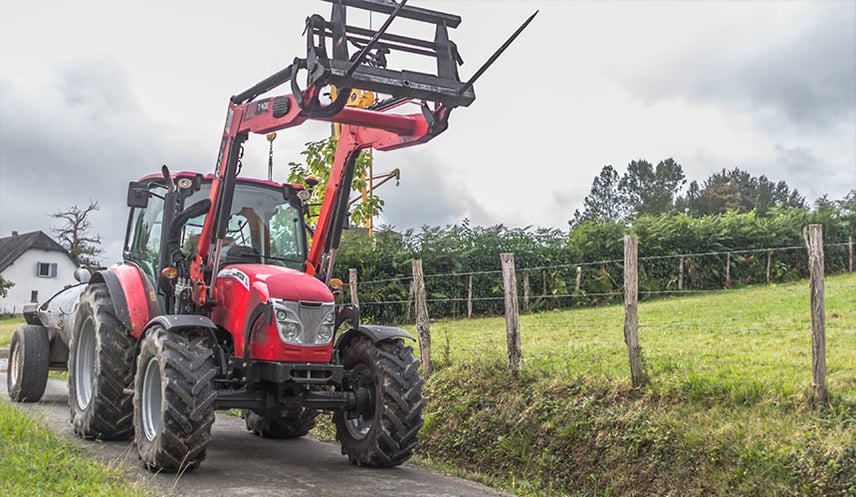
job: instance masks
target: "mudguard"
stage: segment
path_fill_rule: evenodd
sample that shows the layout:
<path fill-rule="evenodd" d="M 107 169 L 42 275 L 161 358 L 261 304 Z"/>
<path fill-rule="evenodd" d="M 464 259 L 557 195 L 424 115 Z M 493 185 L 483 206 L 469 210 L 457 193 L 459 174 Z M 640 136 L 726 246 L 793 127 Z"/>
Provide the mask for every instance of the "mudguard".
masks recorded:
<path fill-rule="evenodd" d="M 336 343 L 335 349 L 340 351 L 346 349 L 352 340 L 359 336 L 365 336 L 375 343 L 394 338 L 403 338 L 411 340 L 416 339 L 406 331 L 400 328 L 391 326 L 371 325 L 362 325 L 358 327 L 350 329 L 341 334 Z"/>
<path fill-rule="evenodd" d="M 126 263 L 114 265 L 107 269 L 96 273 L 90 280 L 89 284 L 101 282 L 106 283 L 116 316 L 135 338 L 140 338 L 152 316 L 160 314 L 156 293 L 152 284 L 136 265 Z"/>
<path fill-rule="evenodd" d="M 185 329 L 197 329 L 202 328 L 206 329 L 217 330 L 217 326 L 208 317 L 199 315 L 159 315 L 150 320 L 144 329 L 147 329 L 154 325 L 161 325 L 165 330 L 177 331 Z"/>

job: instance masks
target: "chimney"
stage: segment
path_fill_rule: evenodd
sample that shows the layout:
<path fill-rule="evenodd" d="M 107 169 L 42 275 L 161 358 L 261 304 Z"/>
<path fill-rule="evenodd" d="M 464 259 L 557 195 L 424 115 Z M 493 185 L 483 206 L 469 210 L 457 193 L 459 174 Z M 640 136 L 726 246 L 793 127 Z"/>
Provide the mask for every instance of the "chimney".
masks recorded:
<path fill-rule="evenodd" d="M 12 231 L 12 236 L 17 236 L 19 235 L 18 231 Z"/>

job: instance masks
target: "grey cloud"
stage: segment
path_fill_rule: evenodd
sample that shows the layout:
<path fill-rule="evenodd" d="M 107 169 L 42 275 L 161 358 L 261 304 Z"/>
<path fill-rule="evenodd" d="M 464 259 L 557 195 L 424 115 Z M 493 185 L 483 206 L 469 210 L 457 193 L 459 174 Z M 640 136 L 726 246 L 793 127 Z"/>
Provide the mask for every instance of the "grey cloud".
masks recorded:
<path fill-rule="evenodd" d="M 190 152 L 170 141 L 168 130 L 162 130 L 144 114 L 135 97 L 128 77 L 115 61 L 108 59 L 88 59 L 56 70 L 52 80 L 25 87 L 10 80 L 0 80 L 0 235 L 5 236 L 13 230 L 23 231 L 42 230 L 48 232 L 55 222 L 48 214 L 75 204 L 81 206 L 97 199 L 102 209 L 93 215 L 92 232 L 101 233 L 106 251 L 105 264 L 118 259 L 127 217 L 125 199 L 127 183 L 146 173 L 158 170 L 161 163 L 199 163 Z"/>
<path fill-rule="evenodd" d="M 402 168 L 401 184 L 398 188 L 389 182 L 377 193 L 385 202 L 382 220 L 400 230 L 420 227 L 424 225 L 434 226 L 460 223 L 464 218 L 468 218 L 476 224 L 492 224 L 494 220 L 465 188 L 465 186 L 451 183 L 448 176 L 437 173 L 438 169 L 427 164 L 421 164 L 422 159 L 415 163 L 410 163 Z M 413 157 L 417 154 L 409 154 Z"/>
<path fill-rule="evenodd" d="M 756 109 L 772 108 L 797 123 L 825 126 L 843 119 L 853 120 L 856 110 L 856 8 L 852 2 L 834 2 L 821 4 L 811 4 L 802 19 L 792 19 L 793 31 L 775 33 L 773 25 L 755 25 L 754 32 L 734 32 L 734 39 L 707 39 L 683 48 L 678 54 L 659 61 L 645 61 L 643 66 L 634 68 L 634 74 L 624 74 L 618 77 L 637 95 L 649 101 L 660 101 L 681 96 L 706 101 L 724 101 Z M 775 13 L 775 7 L 771 7 L 771 14 Z"/>
<path fill-rule="evenodd" d="M 825 194 L 831 194 L 834 199 L 842 195 L 856 183 L 856 165 L 851 164 L 849 168 L 833 163 L 818 156 L 812 148 L 802 146 L 788 147 L 777 143 L 774 147 L 776 155 L 776 174 L 788 178 L 788 182 L 791 186 L 804 185 L 799 190 L 806 198 L 809 203 Z M 825 187 L 835 184 L 840 191 L 830 191 Z M 818 181 L 821 177 L 824 181 Z"/>

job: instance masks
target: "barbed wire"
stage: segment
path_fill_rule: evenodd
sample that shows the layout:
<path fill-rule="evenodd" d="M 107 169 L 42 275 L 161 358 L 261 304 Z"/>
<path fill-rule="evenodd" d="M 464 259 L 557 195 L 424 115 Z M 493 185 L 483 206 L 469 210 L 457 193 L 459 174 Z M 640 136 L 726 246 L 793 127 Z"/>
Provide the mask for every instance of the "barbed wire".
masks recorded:
<path fill-rule="evenodd" d="M 754 249 L 739 249 L 677 254 L 671 254 L 652 256 L 643 256 L 637 258 L 639 262 L 681 258 L 717 256 L 733 254 L 738 255 L 757 253 L 768 253 L 807 250 L 803 244 L 795 246 L 788 246 Z M 516 272 L 539 271 L 553 269 L 558 269 L 623 263 L 624 259 L 610 259 L 606 260 L 551 265 L 516 268 Z M 464 272 L 438 273 L 427 274 L 423 276 L 424 279 L 437 278 L 451 278 L 492 274 L 502 274 L 502 269 L 497 270 L 488 270 Z M 405 276 L 383 279 L 358 281 L 356 286 L 381 283 L 413 281 L 413 276 Z M 825 248 L 850 246 L 849 241 L 845 242 L 825 243 Z"/>
<path fill-rule="evenodd" d="M 737 292 L 743 291 L 747 288 L 723 288 L 719 289 L 693 289 L 649 291 L 638 291 L 639 296 L 678 295 L 707 294 Z M 529 300 L 568 298 L 575 299 L 581 299 L 597 297 L 616 297 L 625 295 L 623 291 L 586 293 L 585 292 L 575 293 L 530 295 Z M 505 296 L 491 296 L 489 297 L 473 297 L 427 298 L 426 303 L 464 302 L 469 301 L 475 302 L 484 301 L 503 301 Z M 360 305 L 412 304 L 412 299 L 400 300 L 366 301 L 361 301 Z M 789 284 L 785 286 L 767 287 L 767 289 L 778 291 L 804 291 L 808 283 L 800 285 L 796 284 Z M 851 289 L 856 290 L 856 286 L 843 286 L 834 288 L 844 290 Z M 518 302 L 525 301 L 525 295 L 518 295 Z"/>

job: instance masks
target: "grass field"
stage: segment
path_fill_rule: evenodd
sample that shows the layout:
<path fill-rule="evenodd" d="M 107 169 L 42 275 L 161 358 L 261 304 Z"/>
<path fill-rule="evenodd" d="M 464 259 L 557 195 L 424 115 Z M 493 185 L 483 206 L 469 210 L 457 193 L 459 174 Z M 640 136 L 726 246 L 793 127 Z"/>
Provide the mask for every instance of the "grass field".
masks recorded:
<path fill-rule="evenodd" d="M 25 323 L 23 317 L 0 317 L 0 347 L 8 347 L 15 329 L 20 325 Z"/>
<path fill-rule="evenodd" d="M 521 316 L 524 369 L 515 377 L 506 370 L 504 318 L 490 318 L 434 322 L 431 327 L 435 372 L 425 385 L 425 425 L 415 461 L 531 496 L 673 495 L 856 496 L 856 275 L 841 275 L 826 278 L 828 405 L 811 406 L 811 341 L 808 282 L 648 301 L 639 304 L 640 338 L 649 385 L 634 392 L 630 387 L 627 351 L 623 341 L 623 305 L 544 312 Z M 72 459 L 72 464 L 90 464 L 76 456 L 47 455 L 54 445 L 66 450 L 33 422 L 10 417 L 8 406 L 0 404 L 0 461 Z M 0 463 L 1 493 L 34 485 L 29 474 Z M 0 321 L 0 343 L 21 322 Z M 108 495 L 69 489 L 43 492 L 48 495 Z M 47 439 L 42 446 L 29 441 Z"/>
<path fill-rule="evenodd" d="M 127 482 L 118 471 L 82 455 L 79 449 L 70 441 L 56 434 L 38 421 L 26 416 L 4 400 L 0 400 L 0 496 L 69 496 L 144 497 L 156 495 L 149 491 Z"/>
<path fill-rule="evenodd" d="M 53 432 L 38 421 L 25 415 L 4 400 L 0 400 L 0 496 L 111 496 L 143 497 L 155 494 L 126 482 L 119 472 L 83 455 L 74 444 Z M 22 317 L 0 319 L 0 347 L 7 347 L 15 328 L 24 322 Z M 6 389 L 5 383 L 0 388 Z"/>
<path fill-rule="evenodd" d="M 521 316 L 524 367 L 518 379 L 505 372 L 505 323 L 503 318 L 442 321 L 431 324 L 432 352 L 437 371 L 426 385 L 427 406 L 422 457 L 484 474 L 508 488 L 529 495 L 856 495 L 856 275 L 827 277 L 826 287 L 828 387 L 832 398 L 829 406 L 811 407 L 811 342 L 808 282 L 642 302 L 639 307 L 640 339 L 650 386 L 631 393 L 627 352 L 623 339 L 623 306 L 554 311 Z"/>
<path fill-rule="evenodd" d="M 780 400 L 802 395 L 811 385 L 811 327 L 808 284 L 804 282 L 784 286 L 755 288 L 686 297 L 679 297 L 640 303 L 639 334 L 648 374 L 659 390 L 682 392 L 694 400 L 715 398 L 736 403 L 753 403 L 764 398 Z M 520 316 L 522 347 L 526 369 L 554 376 L 577 376 L 597 380 L 629 381 L 629 366 L 623 336 L 624 311 L 622 305 L 547 312 Z M 832 276 L 826 280 L 827 365 L 830 390 L 839 397 L 856 403 L 856 276 Z M 464 363 L 474 359 L 488 362 L 505 360 L 506 341 L 504 317 L 472 320 L 441 321 L 431 324 L 433 357 L 442 365 Z"/>

